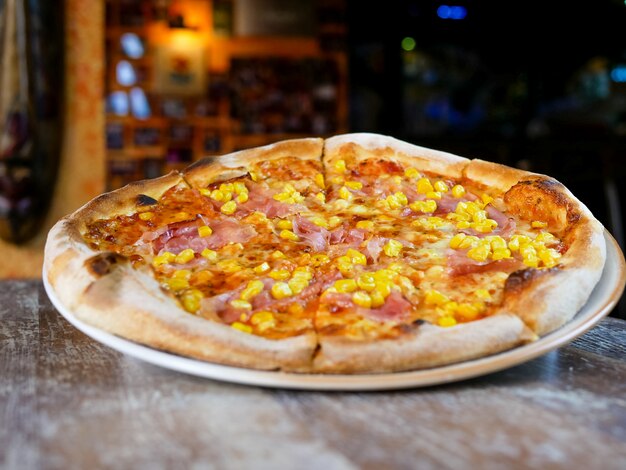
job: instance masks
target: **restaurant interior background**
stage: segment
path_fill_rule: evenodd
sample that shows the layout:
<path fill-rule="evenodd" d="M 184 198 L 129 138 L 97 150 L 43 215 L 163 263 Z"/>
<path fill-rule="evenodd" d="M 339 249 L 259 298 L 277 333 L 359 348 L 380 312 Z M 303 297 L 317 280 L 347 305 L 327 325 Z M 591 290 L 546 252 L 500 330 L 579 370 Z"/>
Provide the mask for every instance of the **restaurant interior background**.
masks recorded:
<path fill-rule="evenodd" d="M 44 236 L 54 222 L 104 190 L 115 189 L 132 180 L 154 177 L 204 157 L 293 137 L 367 131 L 384 133 L 416 144 L 550 174 L 566 184 L 597 215 L 624 248 L 624 230 L 626 166 L 621 159 L 626 147 L 626 6 L 623 0 L 501 2 L 493 0 L 404 0 L 383 3 L 352 0 L 64 0 L 65 36 L 64 93 L 63 135 L 59 171 L 50 209 L 37 234 L 23 244 L 0 242 L 0 278 L 40 277 Z"/>

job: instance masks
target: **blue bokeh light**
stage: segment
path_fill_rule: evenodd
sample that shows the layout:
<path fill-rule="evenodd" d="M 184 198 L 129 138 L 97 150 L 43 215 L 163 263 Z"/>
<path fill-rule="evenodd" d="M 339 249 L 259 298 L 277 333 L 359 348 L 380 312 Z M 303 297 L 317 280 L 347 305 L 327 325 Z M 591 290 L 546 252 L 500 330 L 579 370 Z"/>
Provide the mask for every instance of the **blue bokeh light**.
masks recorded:
<path fill-rule="evenodd" d="M 461 20 L 465 19 L 467 15 L 467 9 L 463 6 L 458 6 L 440 5 L 437 9 L 437 16 L 442 19 Z"/>

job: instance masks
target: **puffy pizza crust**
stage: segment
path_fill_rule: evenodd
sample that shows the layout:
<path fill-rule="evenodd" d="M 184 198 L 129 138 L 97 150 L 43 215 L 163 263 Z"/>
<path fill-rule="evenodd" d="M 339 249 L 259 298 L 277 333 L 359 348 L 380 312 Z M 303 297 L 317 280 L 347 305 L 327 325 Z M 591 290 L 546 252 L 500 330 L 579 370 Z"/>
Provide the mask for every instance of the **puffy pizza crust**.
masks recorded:
<path fill-rule="evenodd" d="M 323 160 L 326 166 L 332 168 L 337 160 L 353 158 L 358 162 L 374 158 L 387 159 L 415 167 L 424 172 L 435 173 L 452 178 L 461 178 L 463 169 L 470 160 L 463 157 L 411 144 L 392 137 L 368 133 L 352 133 L 328 138 L 325 142 Z"/>
<path fill-rule="evenodd" d="M 305 139 L 295 139 L 283 141 L 261 147 L 243 150 L 218 157 L 209 157 L 199 161 L 184 170 L 184 178 L 191 186 L 196 188 L 205 186 L 209 183 L 226 180 L 247 174 L 251 166 L 257 163 L 288 157 L 295 157 L 305 160 L 315 160 L 321 162 L 324 139 L 318 138 L 307 138 Z"/>
<path fill-rule="evenodd" d="M 358 341 L 336 336 L 320 336 L 320 351 L 314 362 L 314 371 L 322 373 L 362 373 L 393 372 L 434 367 L 473 359 L 501 352 L 531 341 L 536 337 L 517 316 L 510 314 L 498 314 L 484 319 L 447 328 L 424 324 L 417 327 L 410 333 L 397 339 Z"/>

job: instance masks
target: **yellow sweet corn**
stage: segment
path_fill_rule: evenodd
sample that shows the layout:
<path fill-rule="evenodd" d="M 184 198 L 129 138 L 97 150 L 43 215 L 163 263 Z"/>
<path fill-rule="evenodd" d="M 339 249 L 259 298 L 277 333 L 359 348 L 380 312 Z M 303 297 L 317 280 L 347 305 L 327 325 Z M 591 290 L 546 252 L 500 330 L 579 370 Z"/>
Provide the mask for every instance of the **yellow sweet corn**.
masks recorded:
<path fill-rule="evenodd" d="M 356 223 L 356 228 L 367 230 L 371 230 L 374 228 L 374 224 L 375 223 L 370 220 L 361 220 Z"/>
<path fill-rule="evenodd" d="M 280 232 L 279 237 L 286 240 L 295 241 L 299 241 L 300 239 L 294 232 L 285 229 Z"/>
<path fill-rule="evenodd" d="M 359 306 L 366 308 L 372 308 L 372 301 L 371 296 L 366 292 L 362 291 L 358 291 L 353 293 L 352 298 L 352 302 Z"/>
<path fill-rule="evenodd" d="M 361 182 L 357 181 L 346 181 L 345 184 L 346 187 L 353 190 L 358 190 L 362 189 L 363 185 Z"/>
<path fill-rule="evenodd" d="M 416 179 L 420 177 L 421 177 L 421 175 L 418 170 L 412 167 L 408 167 L 404 172 L 404 176 L 408 177 L 406 178 Z"/>
<path fill-rule="evenodd" d="M 239 322 L 235 322 L 230 325 L 232 328 L 245 333 L 251 334 L 253 330 L 253 328 L 249 325 Z"/>
<path fill-rule="evenodd" d="M 346 186 L 342 186 L 339 191 L 339 197 L 345 200 L 351 200 L 353 196 Z"/>
<path fill-rule="evenodd" d="M 454 317 L 450 316 L 446 316 L 439 318 L 437 322 L 439 326 L 444 327 L 451 327 L 456 325 L 457 321 Z"/>
<path fill-rule="evenodd" d="M 371 304 L 371 308 L 377 308 L 385 304 L 385 296 L 377 289 L 375 290 L 374 290 L 369 293 L 370 297 Z"/>
<path fill-rule="evenodd" d="M 437 180 L 433 185 L 435 191 L 440 192 L 447 192 L 449 189 L 447 185 L 444 181 L 440 180 Z"/>
<path fill-rule="evenodd" d="M 195 255 L 194 251 L 192 249 L 188 248 L 183 250 L 177 255 L 176 256 L 174 261 L 178 264 L 184 264 L 194 259 Z"/>
<path fill-rule="evenodd" d="M 449 298 L 440 292 L 434 289 L 431 289 L 426 291 L 424 298 L 424 304 L 431 306 L 437 306 L 442 305 L 449 301 Z"/>
<path fill-rule="evenodd" d="M 220 211 L 225 214 L 227 215 L 231 215 L 232 214 L 236 211 L 237 205 L 235 201 L 229 200 L 231 201 L 226 202 L 221 206 Z"/>
<path fill-rule="evenodd" d="M 367 264 L 367 260 L 366 256 L 362 253 L 354 249 L 351 248 L 346 251 L 346 256 L 348 256 L 354 265 L 355 264 L 365 265 Z"/>
<path fill-rule="evenodd" d="M 201 303 L 203 296 L 202 292 L 196 289 L 188 289 L 182 294 L 181 299 L 182 304 L 185 310 L 191 313 L 196 313 L 200 309 Z"/>
<path fill-rule="evenodd" d="M 342 279 L 335 281 L 334 286 L 338 293 L 350 293 L 356 291 L 358 287 L 357 282 L 353 279 Z"/>
<path fill-rule="evenodd" d="M 423 177 L 418 180 L 417 185 L 417 189 L 418 193 L 422 194 L 426 194 L 434 191 L 434 188 L 428 178 Z"/>
<path fill-rule="evenodd" d="M 390 257 L 395 257 L 399 256 L 402 250 L 403 246 L 401 243 L 396 240 L 390 240 L 383 246 L 383 250 L 386 255 Z"/>
<path fill-rule="evenodd" d="M 334 166 L 336 170 L 342 173 L 346 171 L 346 164 L 345 160 L 341 159 L 337 161 Z"/>
<path fill-rule="evenodd" d="M 201 252 L 201 256 L 209 260 L 210 261 L 216 261 L 217 259 L 217 252 L 213 250 L 206 248 Z"/>
<path fill-rule="evenodd" d="M 466 193 L 466 192 L 465 188 L 461 185 L 458 184 L 454 186 L 453 187 L 451 191 L 452 195 L 456 198 L 462 198 Z"/>
<path fill-rule="evenodd" d="M 157 267 L 164 264 L 168 264 L 172 262 L 176 259 L 176 255 L 173 253 L 166 251 L 161 254 L 154 257 L 153 262 L 152 261 L 153 266 Z"/>
<path fill-rule="evenodd" d="M 264 288 L 263 282 L 259 280 L 253 280 L 248 282 L 247 286 L 242 291 L 240 295 L 240 299 L 245 301 L 249 301 L 256 296 L 262 292 Z"/>
<path fill-rule="evenodd" d="M 286 282 L 276 282 L 271 289 L 271 293 L 274 298 L 279 300 L 288 297 L 292 296 L 293 294 L 292 290 Z"/>
<path fill-rule="evenodd" d="M 212 235 L 213 232 L 212 229 L 208 226 L 205 225 L 203 226 L 198 227 L 198 233 L 200 237 L 207 237 L 211 235 Z"/>
<path fill-rule="evenodd" d="M 155 213 L 148 211 L 145 212 L 139 213 L 139 218 L 144 221 L 146 221 L 152 219 Z"/>
<path fill-rule="evenodd" d="M 270 272 L 269 272 L 268 276 L 273 279 L 276 280 L 284 280 L 288 279 L 291 275 L 289 271 L 285 269 L 280 269 L 282 270 L 274 270 Z"/>

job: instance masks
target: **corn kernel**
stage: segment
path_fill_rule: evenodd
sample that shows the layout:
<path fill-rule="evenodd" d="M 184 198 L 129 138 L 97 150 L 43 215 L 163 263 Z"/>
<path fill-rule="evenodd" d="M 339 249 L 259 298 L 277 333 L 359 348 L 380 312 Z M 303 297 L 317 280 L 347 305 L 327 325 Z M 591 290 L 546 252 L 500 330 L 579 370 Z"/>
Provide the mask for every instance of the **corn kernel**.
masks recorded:
<path fill-rule="evenodd" d="M 286 192 L 281 192 L 283 193 L 277 193 L 272 196 L 274 200 L 276 200 L 280 202 L 288 202 L 286 203 L 293 202 L 293 200 L 290 194 Z"/>
<path fill-rule="evenodd" d="M 433 185 L 435 191 L 440 192 L 447 192 L 449 189 L 447 185 L 444 181 L 440 180 L 437 180 Z"/>
<path fill-rule="evenodd" d="M 443 274 L 444 270 L 445 270 L 443 266 L 435 265 L 437 266 L 432 266 L 428 268 L 425 272 L 425 275 L 430 278 L 438 278 Z"/>
<path fill-rule="evenodd" d="M 221 212 L 227 215 L 231 215 L 235 212 L 237 207 L 236 202 L 231 200 L 223 204 L 220 209 Z"/>
<path fill-rule="evenodd" d="M 288 284 L 284 282 L 277 282 L 271 287 L 271 292 L 272 296 L 276 299 L 281 299 L 292 296 L 293 292 Z"/>
<path fill-rule="evenodd" d="M 240 322 L 235 322 L 230 325 L 232 328 L 242 332 L 245 333 L 251 334 L 253 330 L 251 326 Z"/>
<path fill-rule="evenodd" d="M 285 259 L 286 257 L 286 256 L 282 251 L 278 250 L 276 250 L 269 256 L 273 259 L 276 260 L 281 259 Z"/>
<path fill-rule="evenodd" d="M 342 186 L 339 191 L 339 197 L 345 200 L 351 200 L 353 196 L 346 186 Z"/>
<path fill-rule="evenodd" d="M 334 166 L 337 171 L 342 172 L 342 173 L 346 171 L 346 164 L 345 160 L 341 159 L 336 162 Z"/>
<path fill-rule="evenodd" d="M 485 193 L 481 195 L 481 199 L 483 203 L 483 207 L 493 202 L 494 198 Z"/>
<path fill-rule="evenodd" d="M 391 257 L 395 257 L 399 256 L 402 250 L 403 246 L 401 243 L 396 240 L 390 240 L 383 246 L 383 250 L 386 255 Z"/>
<path fill-rule="evenodd" d="M 295 233 L 290 230 L 284 230 L 280 231 L 279 237 L 286 240 L 295 241 L 299 241 L 300 239 Z"/>
<path fill-rule="evenodd" d="M 335 228 L 342 223 L 342 218 L 337 216 L 331 216 L 328 220 L 328 224 L 330 228 Z"/>
<path fill-rule="evenodd" d="M 449 298 L 440 292 L 434 289 L 430 289 L 425 293 L 424 302 L 427 305 L 432 305 L 436 306 L 441 305 L 449 301 Z"/>
<path fill-rule="evenodd" d="M 371 308 L 372 304 L 372 300 L 370 296 L 367 292 L 362 291 L 358 291 L 353 293 L 352 298 L 353 303 L 364 308 Z"/>
<path fill-rule="evenodd" d="M 244 300 L 236 299 L 231 301 L 230 300 L 230 304 L 233 308 L 247 310 L 251 310 L 252 306 L 249 301 Z"/>
<path fill-rule="evenodd" d="M 450 327 L 454 326 L 458 323 L 457 322 L 455 318 L 451 316 L 446 316 L 439 318 L 437 322 L 439 326 L 444 327 Z"/>
<path fill-rule="evenodd" d="M 201 252 L 201 256 L 209 260 L 210 261 L 216 261 L 217 257 L 217 252 L 213 250 L 206 248 Z"/>
<path fill-rule="evenodd" d="M 346 275 L 352 272 L 353 268 L 353 264 L 351 260 L 348 256 L 342 256 L 335 259 L 337 266 L 337 267 L 342 274 Z"/>
<path fill-rule="evenodd" d="M 534 228 L 545 228 L 548 226 L 547 222 L 541 221 L 532 221 L 531 223 L 531 227 Z"/>
<path fill-rule="evenodd" d="M 247 191 L 246 192 L 242 192 L 239 194 L 237 196 L 235 200 L 236 200 L 236 202 L 241 204 L 247 202 L 249 198 L 249 195 Z"/>
<path fill-rule="evenodd" d="M 220 190 L 216 189 L 212 191 L 211 190 L 210 196 L 213 200 L 218 201 L 223 201 L 225 197 L 224 193 Z"/>
<path fill-rule="evenodd" d="M 472 224 L 472 228 L 478 232 L 481 233 L 489 233 L 493 231 L 497 226 L 497 222 L 495 220 L 491 219 L 487 219 L 484 221 L 480 222 L 476 222 Z"/>
<path fill-rule="evenodd" d="M 472 259 L 479 262 L 483 262 L 487 260 L 487 259 L 491 253 L 491 249 L 490 249 L 489 245 L 479 245 L 467 251 L 467 256 Z"/>
<path fill-rule="evenodd" d="M 177 270 L 173 273 L 172 278 L 182 279 L 189 280 L 192 274 L 190 270 L 183 269 L 181 270 Z"/>
<path fill-rule="evenodd" d="M 271 278 L 275 280 L 284 280 L 288 279 L 291 275 L 289 271 L 284 269 L 280 270 L 274 270 L 272 271 L 267 275 Z"/>
<path fill-rule="evenodd" d="M 294 295 L 296 295 L 303 291 L 309 284 L 309 282 L 306 278 L 300 277 L 294 277 L 288 281 L 288 285 Z"/>
<path fill-rule="evenodd" d="M 191 313 L 195 313 L 200 309 L 201 303 L 203 296 L 202 292 L 196 289 L 189 289 L 183 293 L 181 297 L 181 301 L 185 310 Z"/>
<path fill-rule="evenodd" d="M 276 226 L 280 229 L 292 229 L 293 227 L 292 221 L 290 220 L 285 219 L 283 220 L 279 220 L 276 224 Z"/>
<path fill-rule="evenodd" d="M 211 196 L 211 190 L 210 190 L 207 188 L 200 188 L 199 190 L 200 194 L 204 196 L 209 197 Z"/>
<path fill-rule="evenodd" d="M 261 177 L 257 173 L 253 171 L 249 171 L 249 173 L 248 173 L 252 181 L 257 182 L 260 178 Z"/>
<path fill-rule="evenodd" d="M 161 265 L 166 264 L 173 262 L 176 258 L 176 254 L 166 251 L 161 254 L 154 257 L 152 264 L 156 267 Z"/>
<path fill-rule="evenodd" d="M 505 248 L 499 248 L 494 250 L 493 249 L 493 253 L 491 257 L 494 261 L 511 258 L 511 252 L 509 249 Z"/>
<path fill-rule="evenodd" d="M 174 291 L 178 291 L 189 288 L 189 283 L 187 279 L 175 278 L 171 278 L 167 280 L 166 279 L 166 283 L 169 288 L 170 289 Z"/>
<path fill-rule="evenodd" d="M 524 264 L 529 267 L 536 268 L 537 268 L 539 264 L 539 260 L 536 254 L 531 254 L 527 256 L 524 256 L 523 261 Z"/>
<path fill-rule="evenodd" d="M 147 211 L 139 214 L 139 218 L 143 221 L 146 221 L 152 219 L 154 215 L 154 213 L 149 211 Z"/>
<path fill-rule="evenodd" d="M 463 233 L 458 233 L 452 237 L 449 243 L 449 246 L 454 249 L 458 249 L 463 240 L 467 237 L 467 235 Z"/>
<path fill-rule="evenodd" d="M 556 242 L 557 241 L 556 237 L 549 232 L 543 231 L 542 231 L 536 236 L 535 241 L 538 242 L 545 244 L 551 244 Z"/>
<path fill-rule="evenodd" d="M 373 290 L 373 291 L 369 293 L 371 302 L 371 308 L 376 308 L 381 306 L 384 305 L 385 301 L 385 296 L 378 290 Z"/>
<path fill-rule="evenodd" d="M 470 321 L 476 319 L 481 310 L 480 303 L 460 303 L 457 309 L 457 315 L 461 317 L 464 321 Z"/>
<path fill-rule="evenodd" d="M 470 222 L 461 220 L 462 221 L 457 222 L 456 227 L 457 229 L 462 230 L 472 227 L 472 225 Z"/>
<path fill-rule="evenodd" d="M 325 189 L 325 180 L 323 174 L 319 173 L 317 173 L 314 177 L 314 181 L 318 187 L 322 188 L 320 189 Z"/>
<path fill-rule="evenodd" d="M 193 259 L 194 259 L 195 255 L 194 251 L 192 249 L 188 248 L 188 249 L 183 250 L 177 255 L 176 256 L 174 261 L 178 264 L 183 264 L 187 263 Z"/>
<path fill-rule="evenodd" d="M 342 279 L 335 281 L 334 286 L 338 293 L 350 293 L 356 291 L 358 287 L 357 281 L 353 279 Z"/>
<path fill-rule="evenodd" d="M 248 282 L 247 286 L 241 291 L 240 298 L 245 301 L 249 301 L 250 300 L 262 292 L 264 288 L 263 282 L 259 280 L 253 280 Z"/>
<path fill-rule="evenodd" d="M 322 203 L 324 203 L 326 202 L 326 198 L 325 194 L 324 194 L 320 192 L 320 193 L 315 194 L 315 198 Z"/>
<path fill-rule="evenodd" d="M 274 321 L 274 315 L 272 312 L 268 311 L 259 311 L 255 313 L 250 317 L 250 323 L 254 325 L 257 325 Z"/>
<path fill-rule="evenodd" d="M 351 248 L 347 250 L 346 254 L 354 264 L 366 265 L 367 264 L 367 260 L 365 255 L 358 251 L 354 249 Z"/>
<path fill-rule="evenodd" d="M 346 181 L 345 184 L 346 187 L 353 190 L 358 190 L 362 189 L 363 185 L 361 182 L 357 181 Z"/>
<path fill-rule="evenodd" d="M 434 191 L 434 188 L 428 178 L 423 177 L 418 180 L 417 185 L 417 189 L 418 193 L 422 194 L 426 194 Z"/>
<path fill-rule="evenodd" d="M 210 236 L 213 232 L 211 228 L 208 226 L 205 225 L 203 226 L 198 227 L 198 235 L 201 237 L 206 237 Z"/>
<path fill-rule="evenodd" d="M 440 200 L 442 197 L 441 193 L 437 191 L 430 191 L 426 193 L 426 197 L 430 199 L 436 200 Z"/>
<path fill-rule="evenodd" d="M 458 185 L 453 186 L 452 191 L 451 189 L 452 195 L 456 198 L 462 198 L 466 193 L 466 192 L 465 188 L 461 185 L 456 184 Z"/>
<path fill-rule="evenodd" d="M 362 273 L 357 279 L 357 284 L 359 288 L 368 292 L 373 291 L 376 286 L 374 276 L 370 273 Z"/>
<path fill-rule="evenodd" d="M 405 170 L 404 175 L 408 178 L 415 179 L 421 177 L 421 175 L 418 170 L 412 167 L 409 167 Z"/>
<path fill-rule="evenodd" d="M 361 229 L 367 230 L 371 230 L 374 228 L 374 224 L 375 223 L 370 220 L 362 220 L 357 222 L 356 227 L 356 228 Z"/>
<path fill-rule="evenodd" d="M 269 271 L 270 267 L 268 263 L 267 262 L 263 262 L 263 263 L 253 268 L 253 271 L 258 274 L 261 274 L 266 272 Z"/>

